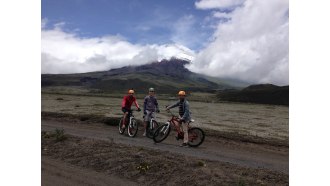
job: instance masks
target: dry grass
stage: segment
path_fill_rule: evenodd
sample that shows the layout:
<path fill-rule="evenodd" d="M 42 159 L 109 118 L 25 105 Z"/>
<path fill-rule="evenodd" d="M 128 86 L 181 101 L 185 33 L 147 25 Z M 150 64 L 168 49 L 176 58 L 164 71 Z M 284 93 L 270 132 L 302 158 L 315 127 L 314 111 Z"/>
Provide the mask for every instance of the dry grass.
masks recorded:
<path fill-rule="evenodd" d="M 192 116 L 195 120 L 194 125 L 202 128 L 226 132 L 230 132 L 245 135 L 257 136 L 262 138 L 269 139 L 288 140 L 289 120 L 289 108 L 285 106 L 279 106 L 252 104 L 232 103 L 208 103 L 204 102 L 190 101 L 190 105 Z M 50 94 L 42 94 L 42 111 L 75 114 L 101 115 L 107 117 L 119 117 L 122 115 L 121 108 L 121 104 L 122 98 L 99 97 L 87 96 L 62 95 Z M 161 113 L 157 115 L 157 120 L 161 122 L 167 121 L 171 116 L 165 111 L 164 107 L 174 102 L 173 100 L 159 100 Z M 138 119 L 142 119 L 142 112 L 138 113 L 136 111 L 135 115 Z M 138 98 L 139 103 L 142 107 L 143 100 Z M 62 98 L 64 100 L 58 100 L 58 98 Z M 177 113 L 176 109 L 172 110 Z"/>

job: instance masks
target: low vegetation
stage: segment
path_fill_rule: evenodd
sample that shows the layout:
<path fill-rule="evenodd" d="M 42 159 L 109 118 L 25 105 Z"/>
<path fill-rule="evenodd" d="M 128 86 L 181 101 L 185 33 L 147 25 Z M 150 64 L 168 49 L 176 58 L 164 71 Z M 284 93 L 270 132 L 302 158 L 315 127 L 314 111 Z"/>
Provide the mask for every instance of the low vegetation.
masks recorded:
<path fill-rule="evenodd" d="M 282 87 L 269 84 L 264 84 L 260 85 L 252 85 L 241 90 L 235 90 L 235 89 L 219 91 L 217 95 L 218 99 L 222 101 L 241 102 L 254 103 L 265 104 L 280 105 L 284 105 L 288 106 L 289 104 L 289 86 L 284 86 Z"/>
<path fill-rule="evenodd" d="M 135 168 L 141 172 L 139 173 L 144 173 L 148 171 L 150 169 L 151 165 L 150 164 L 146 162 L 143 162 L 139 164 L 140 165 Z"/>
<path fill-rule="evenodd" d="M 225 136 L 238 138 L 245 137 L 242 139 L 258 139 L 262 139 L 274 141 L 280 141 L 283 145 L 283 141 L 288 145 L 289 115 L 289 109 L 285 106 L 254 104 L 230 103 L 218 103 L 194 101 L 188 96 L 191 108 L 192 116 L 196 121 L 191 125 L 200 127 L 206 130 L 217 131 L 224 134 Z M 78 121 L 87 122 L 96 122 L 103 123 L 114 126 L 118 125 L 119 121 L 122 116 L 121 105 L 122 98 L 103 97 L 91 96 L 84 96 L 64 95 L 60 96 L 66 101 L 57 101 L 58 94 L 43 94 L 42 96 L 42 117 L 55 117 L 61 119 L 70 118 Z M 159 99 L 160 112 L 157 116 L 157 121 L 164 123 L 172 116 L 165 111 L 164 107 L 175 102 L 177 98 L 175 97 L 172 99 Z M 142 120 L 143 112 L 133 112 L 137 120 Z M 138 98 L 139 105 L 142 105 L 143 100 Z M 201 97 L 206 96 L 204 92 L 199 95 L 194 94 Z M 174 114 L 179 110 L 173 109 Z"/>
<path fill-rule="evenodd" d="M 64 129 L 56 129 L 55 132 L 54 137 L 55 135 L 55 140 L 58 142 L 66 140 L 67 138 L 64 133 Z"/>

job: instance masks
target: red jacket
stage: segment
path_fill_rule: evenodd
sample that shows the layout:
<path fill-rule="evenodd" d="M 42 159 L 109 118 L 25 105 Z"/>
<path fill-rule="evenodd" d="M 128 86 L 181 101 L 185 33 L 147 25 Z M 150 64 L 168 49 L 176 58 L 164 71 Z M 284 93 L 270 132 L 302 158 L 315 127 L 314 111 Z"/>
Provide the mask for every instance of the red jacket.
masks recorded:
<path fill-rule="evenodd" d="M 139 106 L 137 102 L 136 103 L 136 99 L 133 95 L 132 97 L 130 96 L 124 96 L 122 103 L 122 108 L 131 109 L 131 107 L 134 101 L 135 106 L 138 108 L 139 108 Z"/>

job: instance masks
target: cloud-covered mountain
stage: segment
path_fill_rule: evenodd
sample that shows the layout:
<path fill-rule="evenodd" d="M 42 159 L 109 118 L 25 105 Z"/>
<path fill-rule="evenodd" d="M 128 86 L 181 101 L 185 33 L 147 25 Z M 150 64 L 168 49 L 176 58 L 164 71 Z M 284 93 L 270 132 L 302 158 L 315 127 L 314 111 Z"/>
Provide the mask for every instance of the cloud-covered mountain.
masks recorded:
<path fill-rule="evenodd" d="M 236 82 L 218 79 L 199 74 L 194 73 L 185 68 L 185 65 L 189 64 L 189 61 L 175 58 L 168 60 L 163 60 L 160 62 L 156 62 L 144 65 L 134 66 L 128 66 L 110 70 L 108 71 L 104 71 L 76 74 L 42 74 L 42 86 L 81 86 L 87 89 L 99 90 L 101 92 L 125 92 L 129 89 L 133 88 L 139 92 L 145 92 L 150 87 L 154 87 L 159 93 L 175 93 L 181 89 L 190 92 L 215 92 L 216 90 L 223 89 L 232 88 L 242 82 Z"/>

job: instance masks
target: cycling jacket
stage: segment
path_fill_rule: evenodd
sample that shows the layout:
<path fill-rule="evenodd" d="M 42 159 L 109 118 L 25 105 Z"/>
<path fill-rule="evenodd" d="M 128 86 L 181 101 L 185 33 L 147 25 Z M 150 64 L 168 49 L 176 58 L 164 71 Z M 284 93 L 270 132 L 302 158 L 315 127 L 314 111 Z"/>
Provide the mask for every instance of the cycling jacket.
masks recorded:
<path fill-rule="evenodd" d="M 189 102 L 185 99 L 183 102 L 183 115 L 181 116 L 183 120 L 188 121 L 192 120 L 191 119 L 189 108 Z M 178 107 L 180 104 L 180 99 L 179 101 L 172 105 L 168 107 L 170 109 L 176 107 Z"/>
<path fill-rule="evenodd" d="M 122 101 L 122 108 L 125 108 L 130 110 L 133 103 L 134 103 L 137 108 L 139 108 L 139 106 L 137 102 L 135 97 L 133 96 L 124 96 L 123 100 Z"/>
<path fill-rule="evenodd" d="M 157 100 L 155 96 L 151 96 L 149 95 L 145 97 L 144 102 L 144 112 L 148 111 L 146 110 L 153 112 L 155 112 L 158 108 L 158 104 Z"/>

